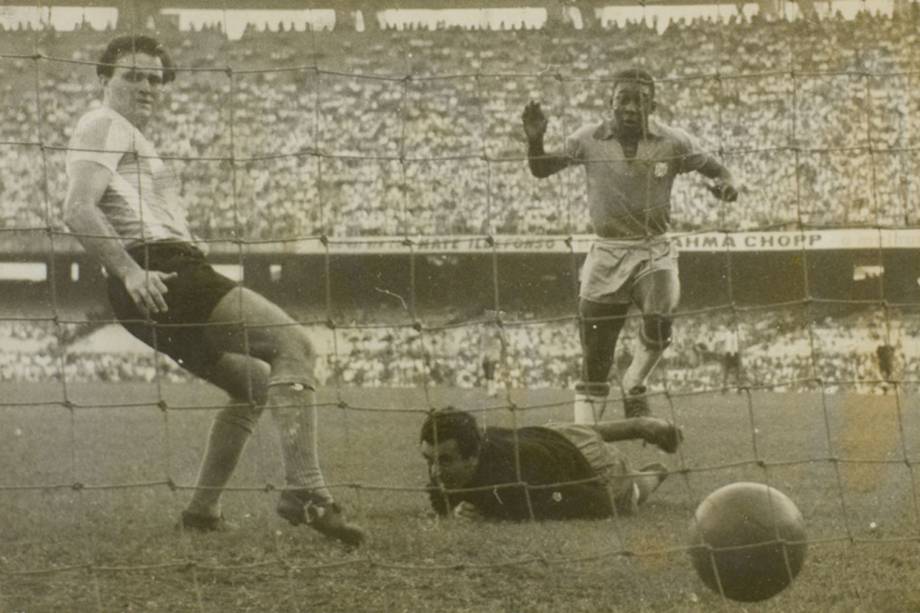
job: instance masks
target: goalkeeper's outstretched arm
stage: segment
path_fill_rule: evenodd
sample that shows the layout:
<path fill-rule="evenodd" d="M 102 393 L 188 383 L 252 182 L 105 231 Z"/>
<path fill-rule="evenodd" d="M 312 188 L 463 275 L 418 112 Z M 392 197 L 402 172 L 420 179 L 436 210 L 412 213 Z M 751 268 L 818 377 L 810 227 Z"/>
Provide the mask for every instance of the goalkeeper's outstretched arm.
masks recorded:
<path fill-rule="evenodd" d="M 538 178 L 548 177 L 568 167 L 571 161 L 569 157 L 564 155 L 545 152 L 543 139 L 547 128 L 548 122 L 539 104 L 532 100 L 526 105 L 522 115 L 523 126 L 528 143 L 528 163 L 531 173 Z"/>

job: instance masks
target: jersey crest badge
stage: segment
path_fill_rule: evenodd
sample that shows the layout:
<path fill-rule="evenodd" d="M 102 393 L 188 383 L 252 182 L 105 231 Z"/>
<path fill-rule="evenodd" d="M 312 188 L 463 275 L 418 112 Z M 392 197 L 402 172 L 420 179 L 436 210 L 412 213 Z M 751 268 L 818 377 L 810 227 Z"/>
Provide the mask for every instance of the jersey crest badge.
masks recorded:
<path fill-rule="evenodd" d="M 668 172 L 668 166 L 666 162 L 657 162 L 654 166 L 653 172 L 655 178 L 662 178 L 666 176 Z"/>

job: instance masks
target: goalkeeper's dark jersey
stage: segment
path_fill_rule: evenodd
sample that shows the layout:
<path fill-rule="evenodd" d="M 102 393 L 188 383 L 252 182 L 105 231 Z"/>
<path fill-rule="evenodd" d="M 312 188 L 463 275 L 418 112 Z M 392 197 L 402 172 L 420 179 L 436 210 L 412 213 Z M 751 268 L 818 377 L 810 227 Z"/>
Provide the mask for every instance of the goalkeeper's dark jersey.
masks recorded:
<path fill-rule="evenodd" d="M 431 503 L 436 512 L 444 516 L 461 501 L 471 502 L 487 518 L 514 520 L 526 520 L 532 517 L 536 519 L 562 519 L 607 517 L 612 514 L 611 501 L 606 487 L 600 481 L 584 481 L 594 478 L 596 474 L 579 450 L 561 434 L 543 427 L 527 427 L 516 430 L 491 427 L 486 429 L 477 470 L 473 480 L 465 489 L 484 487 L 483 490 L 447 493 L 432 486 L 430 493 Z M 519 452 L 520 477 L 516 468 L 515 439 Z"/>

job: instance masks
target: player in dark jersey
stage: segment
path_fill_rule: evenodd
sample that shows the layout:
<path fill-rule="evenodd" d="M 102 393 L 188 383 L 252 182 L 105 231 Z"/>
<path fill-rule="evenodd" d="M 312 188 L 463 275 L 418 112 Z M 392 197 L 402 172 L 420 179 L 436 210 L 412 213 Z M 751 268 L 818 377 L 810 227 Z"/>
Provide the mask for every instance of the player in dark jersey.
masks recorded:
<path fill-rule="evenodd" d="M 612 442 L 640 438 L 672 454 L 683 440 L 680 430 L 666 421 L 649 417 L 635 418 L 589 425 L 551 422 L 543 426 L 514 429 L 491 427 L 481 430 L 470 413 L 449 408 L 429 415 L 422 427 L 420 438 L 421 451 L 429 466 L 429 494 L 432 507 L 441 516 L 450 514 L 465 519 L 584 519 L 633 514 L 666 477 L 667 469 L 657 462 L 632 473 L 627 461 Z"/>
<path fill-rule="evenodd" d="M 895 356 L 896 350 L 890 343 L 882 343 L 876 347 L 876 355 L 880 373 L 883 381 L 886 383 L 891 383 L 893 379 L 895 366 Z M 887 392 L 887 385 L 884 390 Z"/>
<path fill-rule="evenodd" d="M 146 36 L 122 36 L 111 41 L 98 61 L 97 74 L 104 94 L 102 105 L 82 116 L 72 136 L 67 157 L 68 187 L 65 204 L 65 220 L 88 253 L 104 265 L 108 275 L 109 299 L 116 316 L 132 334 L 171 357 L 188 370 L 228 392 L 233 402 L 215 415 L 193 496 L 179 521 L 183 528 L 209 532 L 227 529 L 220 507 L 220 494 L 231 477 L 263 407 L 269 407 L 279 428 L 286 483 L 277 507 L 278 514 L 294 525 L 306 524 L 351 546 L 363 542 L 363 530 L 345 520 L 327 487 L 319 466 L 315 436 L 315 348 L 303 328 L 276 304 L 214 271 L 191 234 L 175 175 L 143 132 L 157 109 L 162 89 L 176 77 L 168 51 L 156 40 Z"/>
<path fill-rule="evenodd" d="M 528 143 L 528 162 L 531 173 L 541 179 L 578 164 L 585 168 L 590 219 L 597 236 L 581 270 L 579 301 L 583 355 L 582 379 L 576 386 L 574 420 L 578 423 L 592 423 L 602 416 L 609 392 L 609 379 L 616 343 L 631 303 L 642 312 L 642 323 L 632 362 L 623 377 L 624 410 L 627 417 L 649 414 L 646 392 L 647 380 L 671 340 L 671 318 L 680 298 L 676 246 L 666 237 L 670 221 L 670 196 L 674 180 L 679 174 L 695 171 L 712 180 L 709 190 L 721 200 L 734 201 L 738 194 L 730 172 L 714 156 L 701 149 L 687 133 L 649 118 L 655 108 L 655 85 L 650 73 L 640 69 L 628 69 L 614 74 L 610 119 L 583 126 L 567 138 L 564 153 L 546 153 L 543 141 L 548 122 L 539 104 L 532 101 L 524 109 L 522 120 Z"/>

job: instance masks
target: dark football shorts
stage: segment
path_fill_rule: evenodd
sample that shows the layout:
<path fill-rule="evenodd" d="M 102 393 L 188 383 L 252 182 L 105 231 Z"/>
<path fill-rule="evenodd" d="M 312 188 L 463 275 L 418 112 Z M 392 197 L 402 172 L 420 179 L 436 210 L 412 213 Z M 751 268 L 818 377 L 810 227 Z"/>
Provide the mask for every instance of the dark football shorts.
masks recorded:
<path fill-rule="evenodd" d="M 724 366 L 726 370 L 737 370 L 741 368 L 741 363 L 740 354 L 737 352 L 727 352 L 724 356 Z"/>
<path fill-rule="evenodd" d="M 108 276 L 108 294 L 115 316 L 128 331 L 148 345 L 176 360 L 182 367 L 203 378 L 221 357 L 221 353 L 208 344 L 205 334 L 205 327 L 193 324 L 205 324 L 219 301 L 238 284 L 216 272 L 199 249 L 186 243 L 164 242 L 147 244 L 131 248 L 127 251 L 143 268 L 167 273 L 176 272 L 178 276 L 165 282 L 169 290 L 164 296 L 169 309 L 164 313 L 149 314 L 151 322 L 147 322 L 147 314 L 138 308 L 119 279 Z"/>
<path fill-rule="evenodd" d="M 482 366 L 484 379 L 489 380 L 493 380 L 495 376 L 497 361 L 490 358 L 483 358 L 481 364 Z"/>

